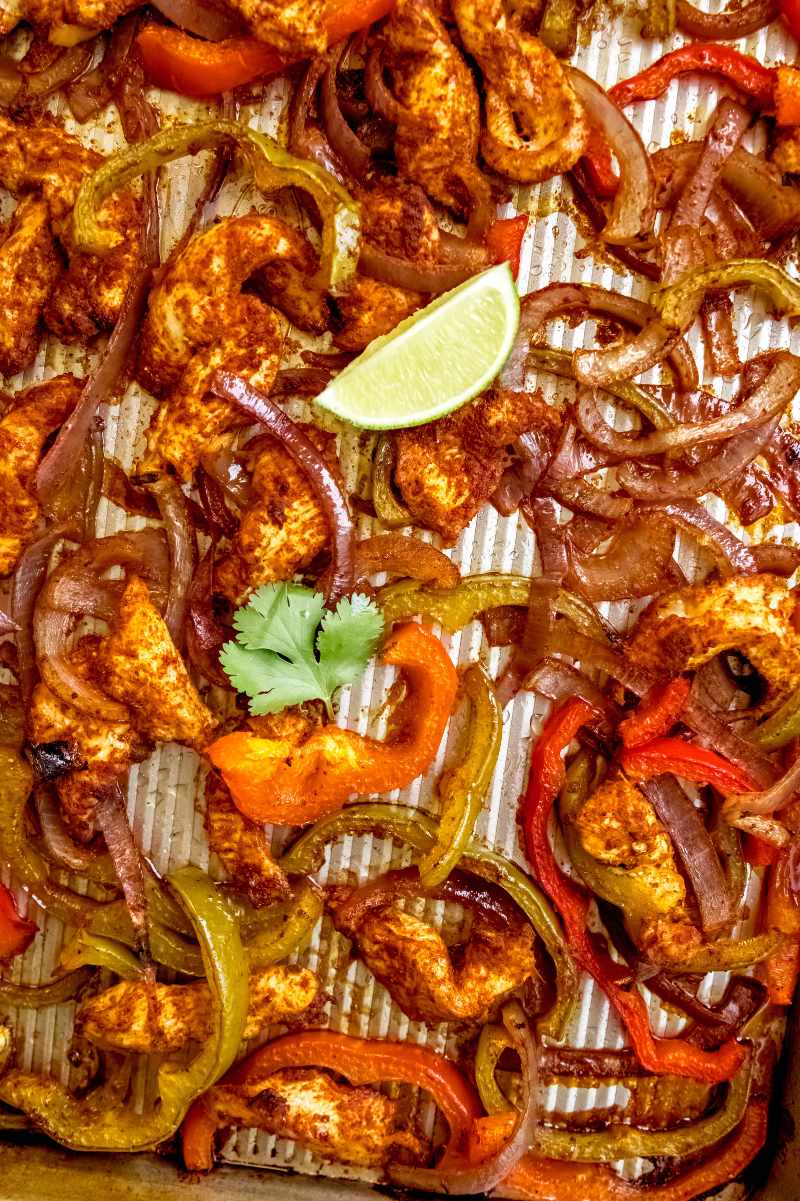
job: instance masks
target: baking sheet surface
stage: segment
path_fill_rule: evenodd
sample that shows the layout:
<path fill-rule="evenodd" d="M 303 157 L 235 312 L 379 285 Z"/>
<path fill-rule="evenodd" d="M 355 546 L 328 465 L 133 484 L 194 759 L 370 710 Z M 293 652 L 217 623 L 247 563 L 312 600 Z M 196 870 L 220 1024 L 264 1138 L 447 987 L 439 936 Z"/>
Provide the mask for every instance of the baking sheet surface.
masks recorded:
<path fill-rule="evenodd" d="M 129 810 L 137 840 L 162 873 L 190 862 L 208 865 L 201 808 L 202 772 L 197 755 L 169 744 L 130 771 Z M 560 205 L 561 183 L 557 178 L 538 187 L 521 189 L 503 216 L 519 209 L 532 214 L 522 253 L 521 293 L 558 281 L 588 282 L 646 298 L 647 284 L 617 271 L 588 244 L 565 183 L 566 204 Z M 463 1032 L 408 1021 L 359 961 L 351 961 L 348 944 L 325 920 L 300 960 L 318 972 L 331 999 L 329 1027 L 357 1035 L 406 1039 L 455 1053 Z M 475 832 L 490 845 L 523 863 L 515 830 L 517 800 L 524 782 L 531 741 L 548 709 L 546 701 L 524 692 L 505 710 L 503 743 L 491 791 Z M 575 63 L 605 86 L 632 74 L 684 40 L 677 35 L 669 45 L 638 37 L 639 15 L 608 10 L 601 1 L 583 21 Z M 518 514 L 506 519 L 487 507 L 462 535 L 451 554 L 464 574 L 494 570 L 536 574 L 539 568 L 534 536 Z M 720 92 L 709 84 L 684 80 L 660 100 L 627 109 L 650 149 L 703 135 Z M 13 1014 L 20 1066 L 69 1078 L 66 1053 L 71 1037 L 73 1005 Z M 321 1162 L 294 1143 L 243 1130 L 228 1142 L 224 1156 L 232 1162 L 369 1180 L 369 1173 Z M 372 836 L 341 841 L 330 852 L 320 880 L 364 879 L 409 861 L 402 848 Z M 162 180 L 162 255 L 166 255 L 186 223 L 202 186 L 206 154 L 167 167 Z M 142 435 L 154 402 L 133 384 L 119 407 L 106 412 L 106 450 L 129 470 L 142 447 Z M 734 315 L 743 359 L 776 346 L 800 351 L 800 333 L 770 319 L 765 309 L 739 292 Z M 586 981 L 567 1041 L 576 1046 L 622 1046 L 621 1032 L 605 998 Z M 374 665 L 357 685 L 341 696 L 339 723 L 380 735 L 380 723 L 369 725 L 369 712 L 380 709 L 391 675 Z M 30 904 L 31 914 L 45 930 L 22 961 L 15 964 L 13 978 L 32 984 L 49 977 L 62 943 L 62 927 Z M 92 363 L 85 350 L 44 343 L 31 370 L 4 383 L 10 392 L 68 369 L 83 376 Z M 551 1086 L 542 1093 L 544 1106 L 564 1112 L 625 1103 L 624 1088 L 568 1089 Z M 390 798 L 437 813 L 434 779 L 459 745 L 458 723 L 454 723 L 428 777 Z M 798 46 L 775 24 L 735 45 L 766 62 L 795 61 Z M 343 432 L 340 451 L 349 489 L 363 492 L 369 476 L 370 440 Z M 245 175 L 229 179 L 208 217 L 274 207 L 255 193 Z M 501 652 L 485 648 L 477 622 L 454 637 L 443 636 L 457 664 L 482 658 L 491 672 L 497 671 Z M 279 130 L 288 94 L 287 84 L 277 80 L 260 105 L 243 109 L 242 118 L 268 133 Z M 115 118 L 105 116 L 93 130 L 78 126 L 66 115 L 67 128 L 106 153 L 121 142 Z M 205 116 L 209 108 L 168 94 L 152 93 L 166 124 Z M 98 535 L 146 524 L 103 500 L 98 515 Z M 571 329 L 554 324 L 549 342 L 568 349 L 590 342 L 592 324 Z M 457 917 L 433 903 L 427 908 L 432 919 L 444 922 L 446 937 L 458 937 Z M 653 1006 L 655 1032 L 677 1032 L 681 1023 Z M 701 994 L 713 1000 L 722 992 L 725 977 L 709 977 Z M 605 613 L 621 630 L 627 621 L 624 605 L 609 605 Z M 799 538 L 797 526 L 772 526 L 769 539 Z M 531 377 L 529 383 L 555 396 L 553 377 Z M 680 562 L 691 575 L 698 563 L 684 544 Z M 359 534 L 370 535 L 375 523 L 359 515 Z M 0 192 L 0 218 L 12 210 L 11 200 Z M 429 1128 L 433 1114 L 423 1105 L 418 1120 Z M 647 1165 L 627 1162 L 625 1174 L 636 1175 Z M 721 390 L 730 386 L 704 375 L 703 382 Z M 727 516 L 720 501 L 710 505 L 716 517 Z M 274 848 L 284 845 L 287 832 L 277 830 Z M 757 130 L 745 144 L 759 147 Z M 726 1191 L 731 1201 L 741 1195 L 736 1187 Z M 702 363 L 699 335 L 692 345 Z M 292 414 L 308 412 L 298 401 Z M 313 345 L 325 350 L 325 338 Z"/>

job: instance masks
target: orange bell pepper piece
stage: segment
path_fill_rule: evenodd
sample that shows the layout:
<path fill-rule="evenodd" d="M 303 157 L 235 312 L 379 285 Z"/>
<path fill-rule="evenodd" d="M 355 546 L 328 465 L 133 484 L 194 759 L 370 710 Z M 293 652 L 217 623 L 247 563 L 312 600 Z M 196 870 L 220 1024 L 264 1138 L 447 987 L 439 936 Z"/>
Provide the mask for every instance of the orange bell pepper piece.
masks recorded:
<path fill-rule="evenodd" d="M 393 718 L 393 733 L 385 743 L 332 725 L 319 728 L 297 749 L 281 739 L 262 738 L 248 732 L 231 733 L 215 741 L 206 751 L 212 763 L 219 769 L 239 810 L 254 821 L 296 825 L 308 823 L 339 809 L 351 794 L 380 793 L 407 786 L 428 768 L 437 751 L 456 700 L 458 676 L 444 646 L 426 627 L 408 623 L 395 629 L 384 646 L 382 662 L 401 668 L 408 691 Z"/>
<path fill-rule="evenodd" d="M 751 1100 L 739 1128 L 707 1159 L 666 1183 L 643 1188 L 622 1179 L 604 1165 L 550 1160 L 528 1155 L 511 1171 L 497 1191 L 502 1195 L 509 1193 L 520 1201 L 690 1201 L 735 1178 L 753 1159 L 764 1143 L 767 1130 L 767 1101 L 759 1096 Z M 476 1120 L 470 1136 L 469 1156 L 471 1163 L 479 1163 L 494 1154 L 507 1142 L 514 1115 L 500 1114 Z"/>
<path fill-rule="evenodd" d="M 23 918 L 19 915 L 13 895 L 4 885 L 0 884 L 0 965 L 25 952 L 38 931 L 37 925 L 33 922 Z"/>
<path fill-rule="evenodd" d="M 769 990 L 770 1001 L 777 1005 L 791 1005 L 800 967 L 800 908 L 796 902 L 790 885 L 789 866 L 790 847 L 780 850 L 768 875 L 764 916 L 764 929 L 778 931 L 786 936 L 783 942 L 762 966 L 763 979 Z"/>
<path fill-rule="evenodd" d="M 158 86 L 187 96 L 202 97 L 218 94 L 281 70 L 290 63 L 273 48 L 253 37 L 234 37 L 214 43 L 193 37 L 179 29 L 169 26 L 148 24 L 137 37 L 137 46 L 148 80 Z M 328 13 L 326 29 L 329 45 L 334 45 L 344 38 L 384 17 L 393 6 L 394 0 L 342 0 Z"/>
<path fill-rule="evenodd" d="M 774 95 L 776 123 L 785 126 L 800 125 L 800 71 L 796 66 L 782 65 L 775 68 L 775 82 Z"/>

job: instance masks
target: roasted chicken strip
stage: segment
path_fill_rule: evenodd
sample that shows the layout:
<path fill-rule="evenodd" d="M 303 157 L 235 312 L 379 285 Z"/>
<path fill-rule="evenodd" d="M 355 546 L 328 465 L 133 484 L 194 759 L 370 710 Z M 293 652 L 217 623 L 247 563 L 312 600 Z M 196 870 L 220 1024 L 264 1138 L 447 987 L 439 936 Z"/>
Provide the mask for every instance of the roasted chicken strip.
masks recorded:
<path fill-rule="evenodd" d="M 385 28 L 386 64 L 392 72 L 392 88 L 398 103 L 396 117 L 395 154 L 400 174 L 420 185 L 429 196 L 464 216 L 489 202 L 488 183 L 477 167 L 480 126 L 480 106 L 475 82 L 469 69 L 428 0 L 397 0 Z"/>
<path fill-rule="evenodd" d="M 700 666 L 723 651 L 737 650 L 748 659 L 766 682 L 766 699 L 774 706 L 800 685 L 800 638 L 794 620 L 796 604 L 794 591 L 788 588 L 783 578 L 766 574 L 738 576 L 712 583 L 684 587 L 665 593 L 652 603 L 638 621 L 627 648 L 630 659 L 663 674 L 673 675 Z"/>
<path fill-rule="evenodd" d="M 467 944 L 459 952 L 457 965 L 438 931 L 415 916 L 395 906 L 367 914 L 355 929 L 340 926 L 356 943 L 361 958 L 408 1017 L 425 1022 L 485 1022 L 501 1000 L 535 974 L 533 936 L 530 927 L 522 923 L 507 929 L 497 929 L 479 915 L 475 917 Z"/>
<path fill-rule="evenodd" d="M 61 425 L 77 404 L 82 388 L 82 382 L 68 373 L 18 393 L 11 407 L 0 420 L 0 493 L 4 501 L 0 513 L 0 577 L 11 572 L 24 548 L 35 538 L 41 514 L 40 506 L 34 494 L 34 476 L 43 446 L 48 436 Z"/>
<path fill-rule="evenodd" d="M 253 906 L 257 908 L 290 895 L 289 885 L 284 873 L 272 857 L 269 840 L 263 828 L 245 817 L 236 807 L 225 784 L 217 774 L 211 773 L 207 776 L 205 788 L 205 827 L 210 851 L 218 856 L 235 890 L 246 895 Z"/>
<path fill-rule="evenodd" d="M 219 562 L 214 581 L 219 590 L 235 603 L 241 603 L 250 592 L 265 582 L 290 579 L 298 572 L 308 567 L 330 541 L 328 523 L 306 475 L 287 452 L 272 437 L 264 436 L 259 442 L 261 449 L 255 461 L 249 498 L 229 553 Z M 304 424 L 301 429 L 325 456 L 333 470 L 338 474 L 334 435 Z"/>
<path fill-rule="evenodd" d="M 136 576 L 131 576 L 127 582 L 111 632 L 100 641 L 97 662 L 103 689 L 116 700 L 131 707 L 133 723 L 155 740 L 180 742 L 201 751 L 213 737 L 217 723 L 201 699 L 173 642 L 166 624 L 152 601 L 147 585 Z"/>
<path fill-rule="evenodd" d="M 367 1087 L 338 1083 L 327 1072 L 312 1068 L 290 1068 L 274 1073 L 258 1082 L 258 1095 L 249 1100 L 244 1090 L 228 1086 L 215 1086 L 204 1097 L 203 1102 L 215 1115 L 220 1126 L 257 1127 L 280 1137 L 294 1139 L 321 1157 L 366 1167 L 378 1168 L 397 1158 L 420 1160 L 425 1149 L 420 1139 L 411 1131 L 401 1129 L 401 1103 Z"/>
<path fill-rule="evenodd" d="M 40 339 L 42 310 L 62 271 L 62 266 L 54 244 L 47 206 L 42 200 L 29 196 L 22 199 L 5 230 L 0 230 L 0 375 L 12 376 L 28 367 L 35 356 Z"/>
<path fill-rule="evenodd" d="M 33 691 L 28 718 L 28 732 L 32 743 L 64 741 L 71 744 L 86 763 L 86 769 L 73 771 L 55 782 L 61 813 L 72 836 L 81 842 L 89 841 L 95 832 L 94 814 L 99 793 L 122 780 L 132 764 L 145 759 L 153 744 L 125 721 L 112 721 L 87 714 L 68 704 L 40 681 Z M 69 656 L 70 665 L 80 675 L 101 687 L 97 664 L 100 637 L 86 636 L 79 642 Z"/>
<path fill-rule="evenodd" d="M 396 456 L 395 481 L 416 522 L 439 533 L 447 546 L 454 544 L 460 533 L 490 497 L 510 459 L 509 446 L 519 434 L 531 429 L 543 429 L 554 433 L 561 426 L 558 411 L 545 403 L 539 395 L 493 389 L 477 401 L 452 415 L 423 426 L 399 431 L 394 435 Z"/>
<path fill-rule="evenodd" d="M 120 243 L 107 255 L 101 257 L 75 252 L 70 217 L 83 178 L 103 162 L 103 156 L 89 149 L 49 118 L 24 126 L 0 115 L 0 185 L 19 198 L 31 192 L 44 200 L 48 208 L 52 231 L 58 237 L 70 260 L 69 267 L 53 290 L 45 310 L 45 320 L 61 338 L 83 337 L 113 325 L 117 319 L 128 284 L 140 258 L 142 223 L 141 201 L 128 189 L 123 189 L 109 197 L 102 206 L 99 215 L 100 222 L 120 235 Z"/>
<path fill-rule="evenodd" d="M 212 1035 L 212 1007 L 210 990 L 206 981 L 177 985 L 157 984 L 135 981 L 124 981 L 90 998 L 78 1008 L 75 1027 L 85 1039 L 105 1049 L 145 1054 L 176 1052 L 192 1041 L 202 1042 Z M 321 1005 L 319 980 L 309 969 L 289 965 L 273 965 L 250 972 L 249 1003 L 244 1039 L 256 1037 L 271 1024 L 288 1021 L 293 1023 L 318 1016 Z"/>
<path fill-rule="evenodd" d="M 488 164 L 503 175 L 524 183 L 538 182 L 570 169 L 587 147 L 589 128 L 583 109 L 558 59 L 539 39 L 524 30 L 506 0 L 453 0 L 453 12 L 466 50 L 476 59 L 484 76 L 486 123 L 480 146 Z"/>

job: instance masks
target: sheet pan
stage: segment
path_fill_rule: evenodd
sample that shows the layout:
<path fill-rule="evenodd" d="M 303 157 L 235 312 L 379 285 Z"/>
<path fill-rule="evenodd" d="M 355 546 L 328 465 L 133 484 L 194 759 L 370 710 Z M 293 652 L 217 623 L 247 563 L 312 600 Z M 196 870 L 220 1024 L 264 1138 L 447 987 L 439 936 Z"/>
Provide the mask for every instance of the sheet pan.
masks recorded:
<path fill-rule="evenodd" d="M 207 867 L 208 855 L 202 828 L 202 769 L 194 753 L 164 745 L 130 773 L 129 811 L 138 841 L 162 873 L 191 861 Z M 185 1183 L 176 1183 L 173 1166 L 151 1158 L 76 1157 L 52 1148 L 0 1144 L 0 1200 L 83 1198 L 106 1175 L 113 1177 L 115 1196 L 144 1198 L 188 1196 Z M 528 211 L 532 217 L 522 253 L 521 293 L 555 281 L 589 282 L 644 297 L 648 288 L 617 270 L 586 238 L 586 225 L 574 209 L 567 186 L 556 179 L 538 187 L 518 189 L 505 212 Z M 321 1162 L 295 1144 L 242 1130 L 225 1147 L 226 1169 L 191 1195 L 236 1199 L 254 1184 L 245 1167 L 274 1170 L 257 1178 L 262 1196 L 343 1199 L 369 1196 L 373 1178 L 354 1169 Z M 444 1027 L 430 1028 L 406 1019 L 360 963 L 350 959 L 347 942 L 325 921 L 300 960 L 318 972 L 331 998 L 329 1027 L 359 1035 L 410 1039 L 447 1052 L 456 1050 L 459 1035 Z M 531 742 L 548 710 L 542 699 L 523 692 L 505 712 L 503 743 L 494 782 L 476 833 L 492 846 L 523 863 L 515 831 L 516 802 L 523 783 Z M 637 12 L 619 12 L 600 0 L 584 20 L 575 63 L 604 85 L 630 75 L 682 40 L 678 35 L 670 45 L 639 39 Z M 532 534 L 520 517 L 503 518 L 487 507 L 465 532 L 451 553 L 464 574 L 493 570 L 537 573 L 538 558 Z M 684 81 L 663 99 L 628 110 L 651 149 L 702 134 L 720 92 L 706 83 Z M 65 1055 L 71 1035 L 73 1006 L 12 1015 L 22 1066 L 69 1078 Z M 203 183 L 204 154 L 166 168 L 162 182 L 162 253 L 166 256 L 185 223 Z M 321 878 L 366 877 L 407 862 L 402 850 L 383 840 L 368 837 L 347 840 L 335 846 Z M 133 465 L 154 402 L 133 384 L 119 407 L 106 412 L 106 449 L 127 469 Z M 740 352 L 745 358 L 777 345 L 800 350 L 800 336 L 770 319 L 763 307 L 740 294 L 736 315 Z M 579 999 L 568 1041 L 577 1045 L 622 1046 L 622 1034 L 605 998 L 588 982 Z M 376 666 L 341 700 L 339 722 L 380 735 L 380 723 L 370 725 L 369 709 L 378 710 L 389 678 L 385 670 Z M 45 931 L 14 971 L 14 977 L 29 984 L 47 978 L 57 959 L 64 930 L 31 903 L 30 911 Z M 69 369 L 83 375 L 92 363 L 87 352 L 47 342 L 30 370 L 6 384 L 10 391 Z M 567 1112 L 624 1102 L 622 1088 L 568 1090 L 552 1086 L 542 1096 L 545 1107 Z M 775 1151 L 775 1183 L 760 1195 L 767 1201 L 795 1201 L 800 1195 L 799 1151 L 791 1141 Z M 362 491 L 368 483 L 371 440 L 341 430 L 341 454 L 349 488 Z M 776 24 L 736 44 L 767 62 L 796 59 L 797 46 Z M 245 175 L 230 179 L 208 217 L 275 207 L 255 194 Z M 281 128 L 288 91 L 280 80 L 269 87 L 261 104 L 243 109 L 242 118 L 271 133 Z M 458 742 L 458 728 L 452 729 L 429 776 L 396 796 L 404 803 L 437 812 L 432 782 Z M 446 640 L 454 660 L 462 664 L 481 656 L 493 672 L 501 654 L 482 645 L 480 627 L 474 625 Z M 121 142 L 113 114 L 87 130 L 66 116 L 67 127 L 106 153 Z M 209 107 L 154 92 L 165 122 L 181 122 L 207 113 Z M 104 501 L 98 515 L 98 534 L 146 525 Z M 592 329 L 556 326 L 550 341 L 567 349 L 581 344 Z M 681 1023 L 653 1005 L 654 1030 L 672 1034 Z M 712 1000 L 721 993 L 726 977 L 717 974 L 705 982 L 703 995 Z M 445 922 L 447 935 L 458 934 L 451 915 L 430 904 L 431 917 Z M 723 1191 L 725 1201 L 742 1201 L 749 1190 L 737 1183 Z M 800 1089 L 791 1083 L 786 1110 L 800 1115 Z M 607 606 L 608 616 L 620 627 L 629 619 L 622 605 Z M 796 539 L 799 528 L 774 526 L 769 538 Z M 691 572 L 695 565 L 692 553 L 684 545 L 681 562 Z M 638 1176 L 647 1165 L 626 1162 L 625 1175 Z M 552 378 L 529 380 L 553 396 Z M 0 194 L 0 217 L 11 211 L 10 199 Z M 358 517 L 363 536 L 373 531 L 369 518 Z M 417 1117 L 429 1128 L 433 1115 L 423 1107 Z M 285 844 L 286 831 L 275 830 L 275 850 Z M 309 411 L 299 402 L 290 403 L 294 415 Z M 758 889 L 754 881 L 750 899 L 755 913 Z M 767 1167 L 761 1167 L 754 1188 L 763 1184 Z M 727 517 L 724 507 L 715 502 L 714 516 Z M 719 389 L 728 385 L 705 376 L 704 381 Z"/>

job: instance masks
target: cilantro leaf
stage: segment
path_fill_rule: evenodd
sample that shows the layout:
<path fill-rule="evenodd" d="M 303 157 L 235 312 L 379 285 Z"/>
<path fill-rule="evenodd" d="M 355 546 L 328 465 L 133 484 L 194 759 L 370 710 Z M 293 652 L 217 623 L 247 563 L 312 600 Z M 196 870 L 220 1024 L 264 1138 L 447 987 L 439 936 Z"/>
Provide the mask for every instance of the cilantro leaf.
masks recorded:
<path fill-rule="evenodd" d="M 314 699 L 323 699 L 330 715 L 334 691 L 356 680 L 374 654 L 383 629 L 383 618 L 373 602 L 361 594 L 341 600 L 334 611 L 325 611 L 323 596 L 298 584 L 266 584 L 255 592 L 247 606 L 236 611 L 233 621 L 237 634 L 235 641 L 226 643 L 220 654 L 220 663 L 234 686 L 250 697 L 250 712 L 255 715 L 275 713 L 291 705 Z"/>
<path fill-rule="evenodd" d="M 331 693 L 338 687 L 351 682 L 361 675 L 374 654 L 383 631 L 384 623 L 379 609 L 363 594 L 357 594 L 350 598 L 341 598 L 334 612 L 330 610 L 325 613 L 317 640 L 320 663 L 328 688 Z"/>

